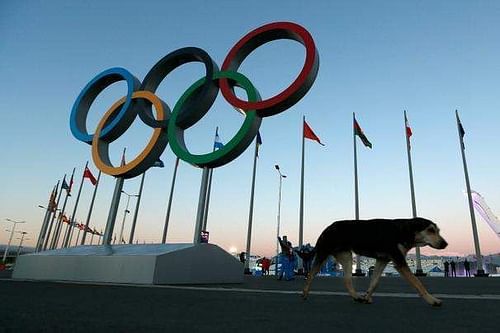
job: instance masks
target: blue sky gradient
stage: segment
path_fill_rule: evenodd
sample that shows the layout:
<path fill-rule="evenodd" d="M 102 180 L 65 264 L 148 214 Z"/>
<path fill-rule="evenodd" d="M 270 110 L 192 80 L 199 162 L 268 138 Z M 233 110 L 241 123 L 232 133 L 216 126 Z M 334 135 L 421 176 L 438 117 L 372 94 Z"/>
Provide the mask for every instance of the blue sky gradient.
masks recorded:
<path fill-rule="evenodd" d="M 458 108 L 466 133 L 466 148 L 472 187 L 486 198 L 493 211 L 500 212 L 498 129 L 500 102 L 500 3 L 493 1 L 320 1 L 312 3 L 301 1 L 190 1 L 150 1 L 5 1 L 0 4 L 0 129 L 2 164 L 0 200 L 0 217 L 29 221 L 22 229 L 29 231 L 32 245 L 38 234 L 44 213 L 37 205 L 46 203 L 53 184 L 76 166 L 75 186 L 77 191 L 85 162 L 91 159 L 91 147 L 74 139 L 69 128 L 70 109 L 82 88 L 99 72 L 112 67 L 124 67 L 141 80 L 161 57 L 185 45 L 204 48 L 220 66 L 230 48 L 249 31 L 273 21 L 293 21 L 305 27 L 313 36 L 321 58 L 318 77 L 309 93 L 296 105 L 280 115 L 264 118 L 261 128 L 263 143 L 258 164 L 252 249 L 258 254 L 271 255 L 275 249 L 278 177 L 273 165 L 277 163 L 288 177 L 283 183 L 282 230 L 295 245 L 298 240 L 300 173 L 301 123 L 303 114 L 326 147 L 306 141 L 305 242 L 314 243 L 322 230 L 334 220 L 354 217 L 352 138 L 352 111 L 373 145 L 373 151 L 358 145 L 361 218 L 384 217 L 409 217 L 411 212 L 402 110 L 406 109 L 413 130 L 412 149 L 418 214 L 436 221 L 450 244 L 446 253 L 466 254 L 474 252 L 454 111 Z M 225 248 L 245 249 L 253 149 L 249 149 L 237 160 L 215 171 L 208 225 L 211 241 Z M 239 70 L 253 82 L 264 98 L 275 95 L 288 86 L 302 68 L 305 52 L 300 43 L 284 40 L 263 45 L 247 58 Z M 148 170 L 138 222 L 137 239 L 148 242 L 160 242 L 175 157 L 168 146 L 162 157 L 166 168 Z M 178 174 L 168 242 L 192 242 L 201 171 L 182 162 Z M 200 122 L 186 132 L 187 145 L 195 153 L 211 151 L 216 125 L 222 141 L 229 141 L 241 124 L 241 116 L 219 95 L 212 109 Z M 186 89 L 205 74 L 202 64 L 188 64 L 174 71 L 162 83 L 157 93 L 171 108 Z M 118 164 L 123 147 L 127 147 L 129 159 L 143 149 L 152 131 L 138 119 L 126 133 L 111 145 L 112 160 Z M 92 106 L 87 125 L 91 132 L 110 105 L 124 94 L 126 84 L 118 82 L 102 93 Z M 104 229 L 114 184 L 112 177 L 105 176 L 102 181 L 91 225 Z M 478 215 L 478 228 L 483 253 L 499 252 L 500 241 Z M 92 193 L 91 184 L 86 181 L 76 218 L 84 222 Z M 138 192 L 139 178 L 124 182 L 127 193 Z M 0 243 L 6 243 L 9 234 L 1 228 Z M 117 229 L 123 216 L 123 201 L 117 219 Z M 75 196 L 69 200 L 67 211 L 71 214 Z M 125 229 L 128 235 L 131 214 Z"/>

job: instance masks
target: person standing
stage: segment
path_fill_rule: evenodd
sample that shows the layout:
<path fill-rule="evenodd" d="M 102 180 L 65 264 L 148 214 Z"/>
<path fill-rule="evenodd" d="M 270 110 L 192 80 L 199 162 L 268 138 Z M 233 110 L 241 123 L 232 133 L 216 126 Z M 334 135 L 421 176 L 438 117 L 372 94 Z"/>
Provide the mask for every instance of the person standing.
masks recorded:
<path fill-rule="evenodd" d="M 449 263 L 450 262 L 446 261 L 444 263 L 444 275 L 445 277 L 449 277 Z"/>
<path fill-rule="evenodd" d="M 264 257 L 261 262 L 262 271 L 262 275 L 269 275 L 270 261 L 267 257 Z"/>
<path fill-rule="evenodd" d="M 301 247 L 296 251 L 297 255 L 303 260 L 304 274 L 306 280 L 311 269 L 312 260 L 315 254 L 315 252 L 311 245 L 308 242 L 308 244 Z"/>
<path fill-rule="evenodd" d="M 451 275 L 452 277 L 456 277 L 456 264 L 454 260 L 452 259 L 451 263 L 450 261 L 451 271 Z"/>
<path fill-rule="evenodd" d="M 288 281 L 293 279 L 293 267 L 294 263 L 293 258 L 294 258 L 292 244 L 287 240 L 287 236 L 283 236 L 282 240 L 278 235 L 278 240 L 281 248 L 281 252 L 278 258 L 278 262 L 282 265 L 279 273 L 278 280 L 281 280 L 285 274 L 285 279 Z"/>
<path fill-rule="evenodd" d="M 468 262 L 467 258 L 465 258 L 464 263 L 464 267 L 466 275 L 466 277 L 471 277 L 470 270 L 470 262 Z"/>

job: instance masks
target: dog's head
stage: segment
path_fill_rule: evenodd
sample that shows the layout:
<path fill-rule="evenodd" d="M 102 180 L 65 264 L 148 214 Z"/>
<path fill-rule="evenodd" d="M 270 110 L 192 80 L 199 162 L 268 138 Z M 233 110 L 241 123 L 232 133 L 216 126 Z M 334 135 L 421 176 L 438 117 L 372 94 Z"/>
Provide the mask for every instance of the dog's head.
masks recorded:
<path fill-rule="evenodd" d="M 413 222 L 415 229 L 415 241 L 418 246 L 423 246 L 428 245 L 436 249 L 442 249 L 446 248 L 448 244 L 445 240 L 440 234 L 440 230 L 437 225 L 433 222 L 429 220 L 422 218 L 415 218 Z"/>

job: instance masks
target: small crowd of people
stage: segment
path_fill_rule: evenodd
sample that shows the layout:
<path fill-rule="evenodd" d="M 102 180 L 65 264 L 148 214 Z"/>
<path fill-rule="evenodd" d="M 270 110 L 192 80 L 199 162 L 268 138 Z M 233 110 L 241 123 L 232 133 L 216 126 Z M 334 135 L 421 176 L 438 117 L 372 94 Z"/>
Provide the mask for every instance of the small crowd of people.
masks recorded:
<path fill-rule="evenodd" d="M 451 269 L 451 277 L 456 277 L 456 271 L 457 263 L 452 259 L 450 262 L 446 261 L 443 263 L 444 267 L 444 276 L 446 277 L 450 277 L 450 267 Z M 464 262 L 463 263 L 466 276 L 469 277 L 471 276 L 470 269 L 470 262 L 465 258 Z"/>
<path fill-rule="evenodd" d="M 294 272 L 298 265 L 298 260 L 297 256 L 301 258 L 303 263 L 303 272 L 306 277 L 311 269 L 312 260 L 313 260 L 315 252 L 313 247 L 309 243 L 298 248 L 293 248 L 292 243 L 288 241 L 287 236 L 283 236 L 283 238 L 279 237 L 278 238 L 281 250 L 277 258 L 278 261 L 277 266 L 279 271 L 277 272 L 278 280 L 285 278 L 286 281 L 294 280 Z M 264 256 L 260 261 L 262 275 L 269 275 L 270 273 L 271 260 Z M 240 260 L 243 264 L 247 260 L 245 252 L 240 252 L 239 257 Z"/>

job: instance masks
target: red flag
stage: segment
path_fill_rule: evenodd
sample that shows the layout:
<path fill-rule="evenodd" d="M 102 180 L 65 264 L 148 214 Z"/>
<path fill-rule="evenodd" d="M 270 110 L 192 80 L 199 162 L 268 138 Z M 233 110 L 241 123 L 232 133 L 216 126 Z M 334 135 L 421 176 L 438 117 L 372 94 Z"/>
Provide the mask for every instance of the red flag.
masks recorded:
<path fill-rule="evenodd" d="M 409 139 L 412 135 L 412 131 L 407 119 L 405 119 L 406 134 Z"/>
<path fill-rule="evenodd" d="M 320 144 L 324 146 L 323 142 L 322 144 L 319 138 L 313 131 L 304 119 L 303 124 L 303 132 L 304 138 L 310 139 L 316 141 Z"/>
<path fill-rule="evenodd" d="M 93 185 L 96 185 L 97 181 L 95 177 L 93 175 L 88 167 L 86 167 L 84 171 L 83 177 L 86 178 L 88 178 Z"/>

